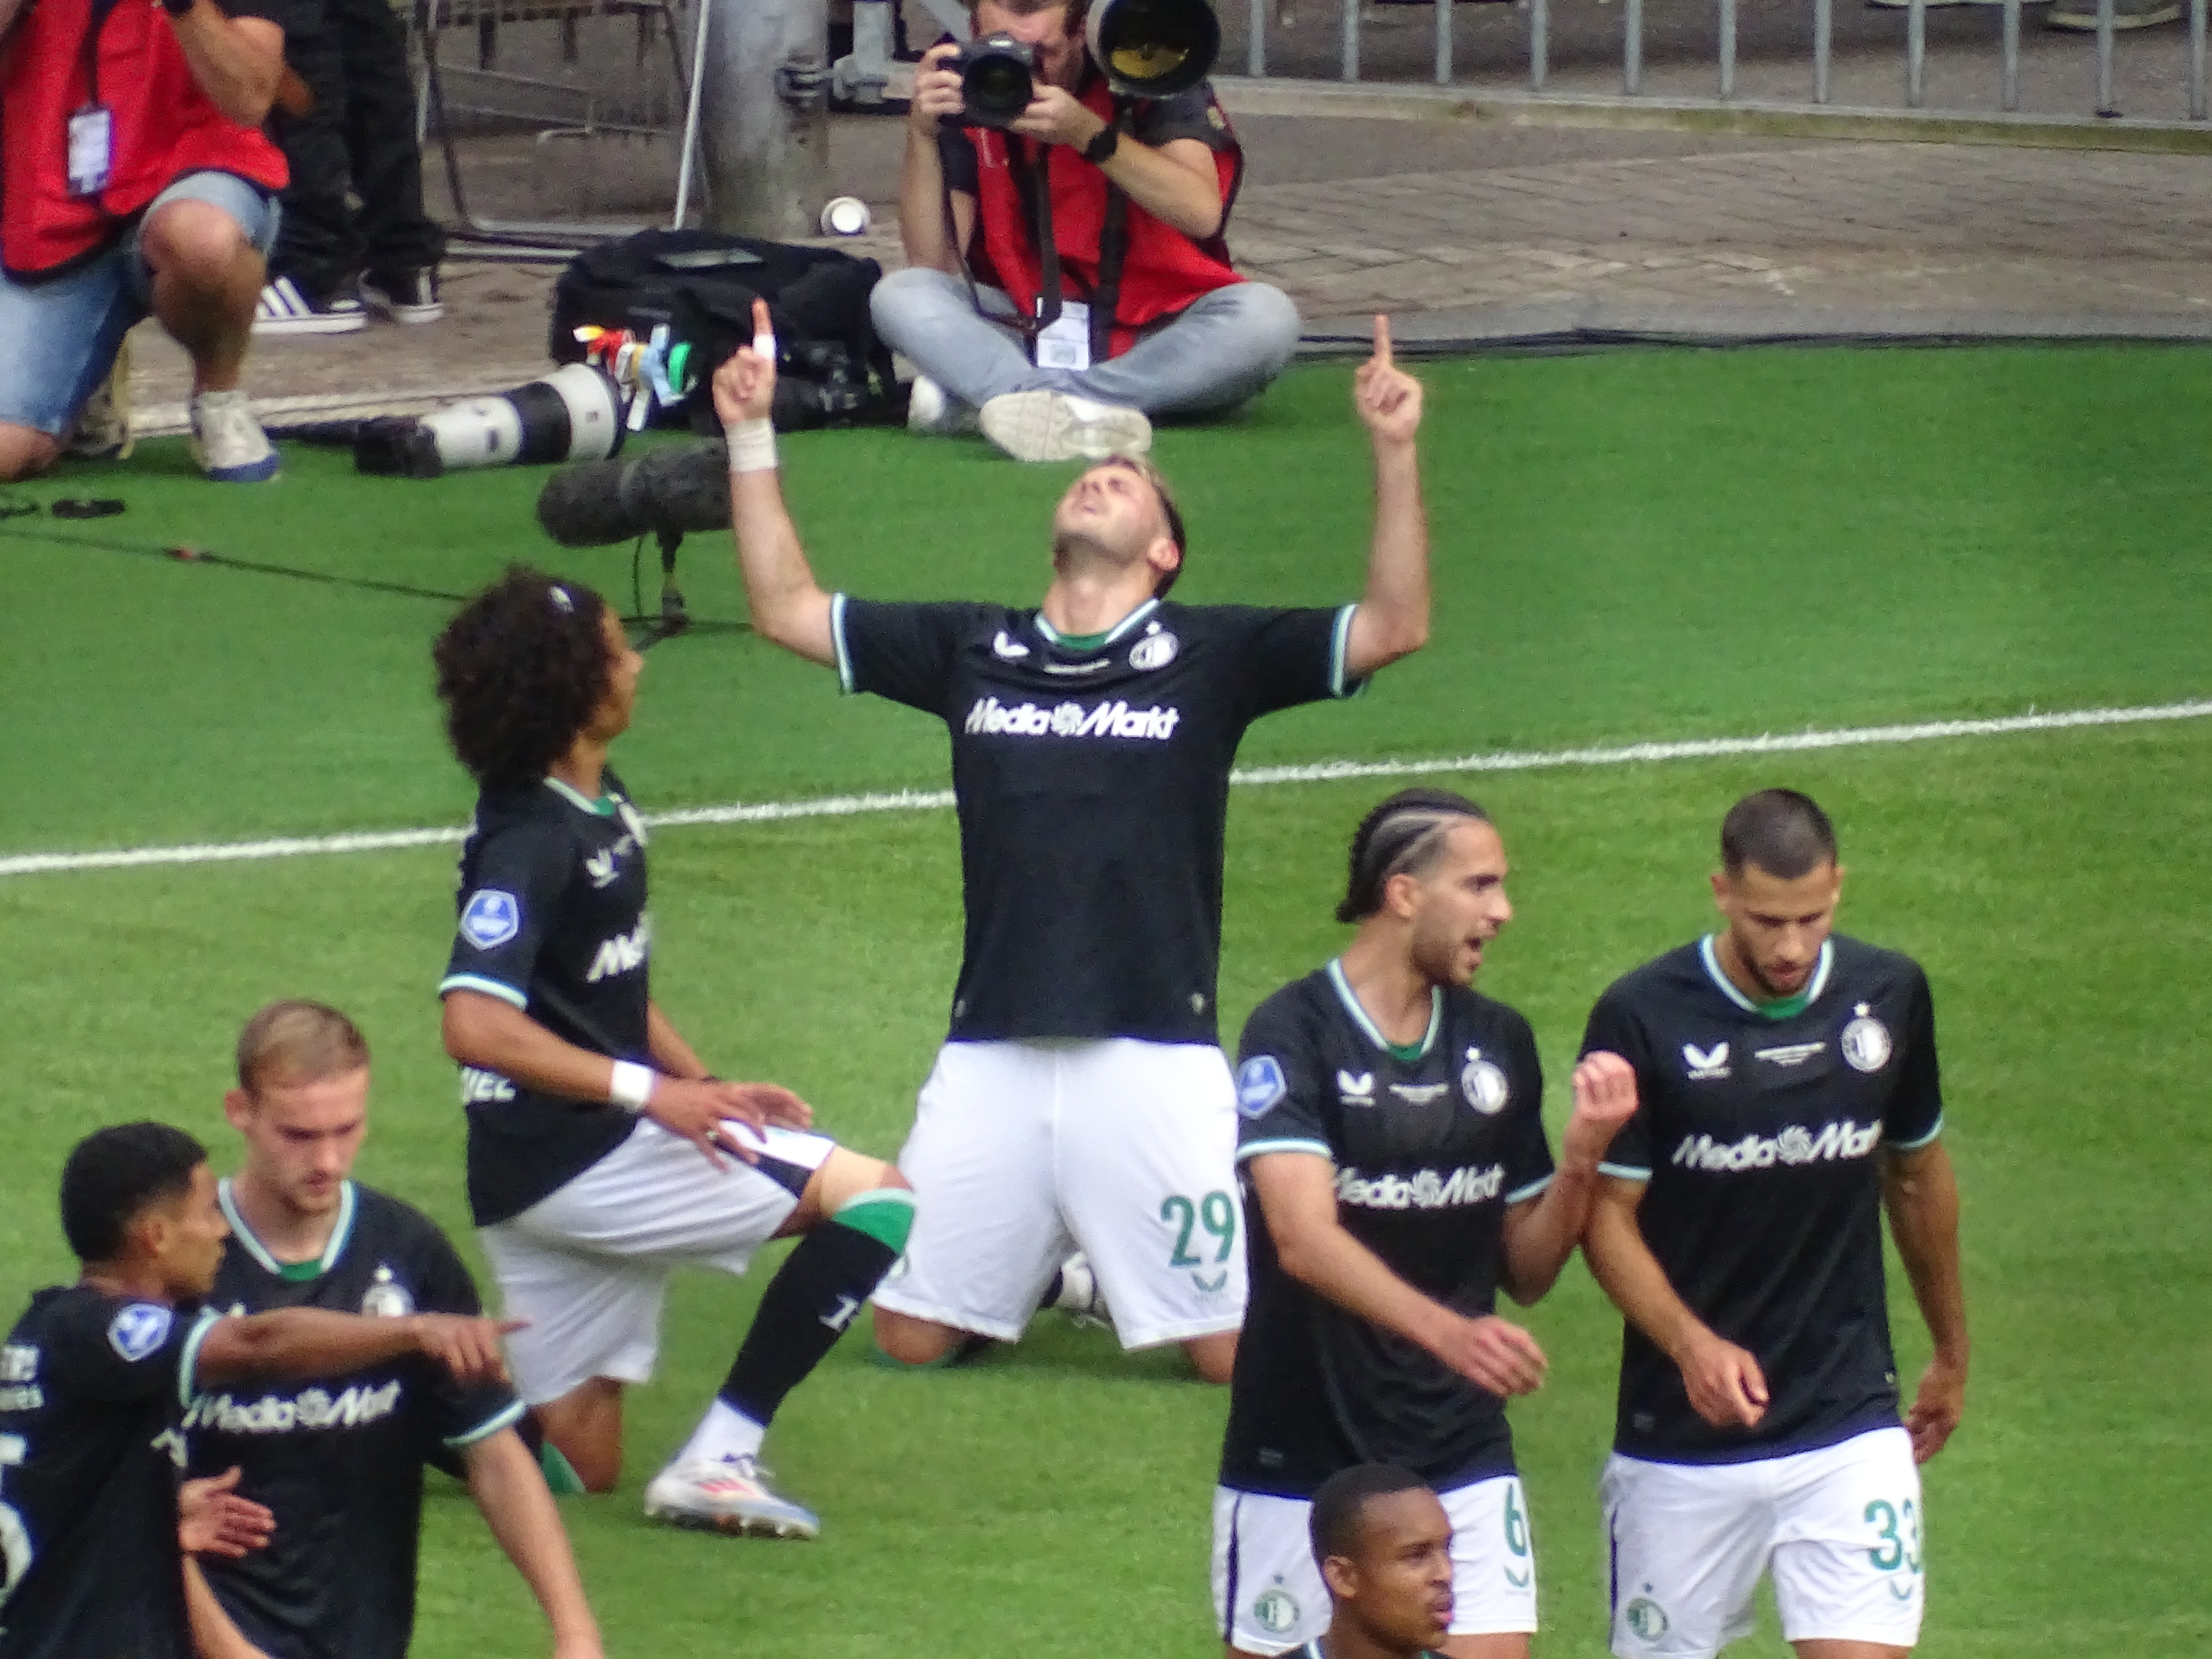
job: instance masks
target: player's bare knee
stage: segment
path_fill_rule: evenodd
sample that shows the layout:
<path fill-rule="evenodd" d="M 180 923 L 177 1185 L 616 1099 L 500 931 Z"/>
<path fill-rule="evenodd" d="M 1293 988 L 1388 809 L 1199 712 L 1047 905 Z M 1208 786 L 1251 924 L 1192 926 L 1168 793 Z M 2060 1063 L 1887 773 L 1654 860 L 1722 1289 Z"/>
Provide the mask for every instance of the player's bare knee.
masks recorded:
<path fill-rule="evenodd" d="M 1210 1384 L 1226 1385 L 1232 1380 L 1237 1349 L 1237 1334 L 1222 1333 L 1188 1340 L 1182 1345 L 1199 1381 Z"/>
<path fill-rule="evenodd" d="M 873 1331 L 877 1346 L 888 1358 L 905 1365 L 928 1366 L 944 1359 L 953 1349 L 963 1334 L 951 1328 L 878 1307 L 873 1309 Z"/>

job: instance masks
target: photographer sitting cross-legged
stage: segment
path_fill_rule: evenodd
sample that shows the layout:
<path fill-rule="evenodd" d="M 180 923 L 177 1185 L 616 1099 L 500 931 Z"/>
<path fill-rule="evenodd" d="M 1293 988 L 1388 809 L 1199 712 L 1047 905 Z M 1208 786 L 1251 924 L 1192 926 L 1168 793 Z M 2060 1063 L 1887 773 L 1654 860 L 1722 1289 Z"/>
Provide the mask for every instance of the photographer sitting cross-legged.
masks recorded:
<path fill-rule="evenodd" d="M 286 163 L 259 127 L 284 85 L 283 45 L 289 0 L 0 0 L 0 483 L 48 470 L 82 426 L 87 404 L 109 375 L 125 332 L 150 313 L 191 356 L 194 453 L 211 479 L 256 482 L 275 476 L 279 463 L 239 384 Z"/>
<path fill-rule="evenodd" d="M 901 179 L 900 222 L 908 268 L 879 282 L 871 301 L 877 332 L 917 366 L 909 428 L 939 434 L 976 429 L 1017 459 L 1049 460 L 1140 453 L 1150 446 L 1150 418 L 1225 411 L 1259 393 L 1287 363 L 1299 335 L 1296 308 L 1279 289 L 1243 279 L 1231 267 L 1223 233 L 1242 171 L 1242 149 L 1206 83 L 1159 99 L 1117 100 L 1085 42 L 1085 0 L 970 0 L 976 35 L 1011 37 L 1033 56 L 1031 99 L 1004 127 L 979 121 L 964 100 L 957 46 L 945 42 L 927 53 L 916 76 Z M 1056 323 L 1049 300 L 1055 286 L 1063 303 Z M 1039 221 L 1050 227 L 1050 244 L 1040 247 Z"/>

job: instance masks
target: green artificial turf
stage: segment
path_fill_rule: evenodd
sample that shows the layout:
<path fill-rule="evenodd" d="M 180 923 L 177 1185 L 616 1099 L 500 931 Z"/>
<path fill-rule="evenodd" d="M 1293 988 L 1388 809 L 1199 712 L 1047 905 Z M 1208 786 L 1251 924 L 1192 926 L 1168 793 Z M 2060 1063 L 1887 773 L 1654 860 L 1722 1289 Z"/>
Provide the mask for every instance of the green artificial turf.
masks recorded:
<path fill-rule="evenodd" d="M 1845 927 L 1919 957 L 1936 988 L 1976 1354 L 1966 1427 L 1928 1473 L 1930 1656 L 2198 1655 L 2212 1637 L 2197 1579 L 2212 1516 L 2202 1473 L 2212 1252 L 2202 1110 L 2209 899 L 2197 872 L 2212 825 L 2212 723 L 2191 721 L 1796 755 L 1462 777 L 1504 829 L 1516 915 L 1482 983 L 1530 1015 L 1553 1079 L 1564 1077 L 1590 1000 L 1615 975 L 1701 929 L 1717 817 L 1745 789 L 1788 782 L 1829 805 L 1845 842 Z M 1656 356 L 1425 366 L 1435 404 L 1425 450 L 1438 552 L 1437 639 L 1356 702 L 1263 724 L 1248 761 L 1419 755 L 2206 696 L 2204 480 L 2175 461 L 2174 432 L 2206 425 L 2202 352 L 2028 350 Z M 632 1398 L 625 1492 L 562 1507 L 617 1658 L 905 1659 L 991 1646 L 1035 1656 L 1208 1655 L 1206 1518 L 1224 1397 L 1058 1319 L 968 1371 L 893 1376 L 850 1337 L 787 1407 L 769 1449 L 785 1485 L 826 1517 L 817 1544 L 739 1542 L 648 1528 L 636 1493 L 719 1381 L 765 1278 L 684 1275 L 670 1299 L 662 1376 Z M 432 1000 L 452 925 L 452 849 L 0 878 L 9 1156 L 0 1161 L 0 1306 L 70 1271 L 52 1215 L 54 1174 L 69 1144 L 97 1123 L 159 1115 L 230 1151 L 218 1104 L 236 1026 L 270 996 L 319 995 L 356 1013 L 377 1054 L 375 1124 L 359 1174 L 423 1204 L 479 1262 L 459 1194 L 462 1122 Z M 468 795 L 439 746 L 424 653 L 443 606 L 9 539 L 0 524 L 11 764 L 2 851 L 459 821 Z M 654 836 L 655 994 L 718 1070 L 790 1082 L 851 1145 L 895 1152 L 940 1032 L 957 951 L 958 880 L 952 817 L 943 811 L 663 831 Z M 621 766 L 649 805 L 944 783 L 942 735 L 739 636 L 706 635 L 656 647 Z M 537 474 L 380 484 L 300 452 L 271 491 L 210 490 L 158 445 L 143 462 L 40 492 L 126 494 L 134 510 L 94 529 L 457 589 L 544 549 L 526 518 Z M 792 494 L 825 579 L 878 593 L 1035 595 L 1048 503 L 1066 475 L 886 434 L 789 440 Z M 1341 371 L 1295 374 L 1239 426 L 1163 435 L 1194 529 L 1188 597 L 1328 601 L 1356 589 L 1367 507 Z M 1597 1659 L 1605 1644 L 1594 1483 L 1607 1443 L 1618 1328 L 1579 1264 L 1527 1319 L 1553 1359 L 1548 1386 L 1513 1412 L 1540 1555 L 1544 1659 Z M 1232 796 L 1222 1001 L 1228 1023 L 1342 942 L 1329 920 L 1350 827 L 1390 782 L 1240 788 Z M 447 1659 L 543 1652 L 529 1601 L 459 1488 L 433 1481 L 417 1654 Z M 738 616 L 726 549 L 699 537 L 686 551 L 696 610 Z M 1909 1384 L 1927 1343 L 1895 1273 L 1899 1356 Z M 617 586 L 628 550 L 558 556 L 556 568 Z M 1782 1653 L 1770 1622 L 1744 1653 Z"/>
<path fill-rule="evenodd" d="M 1444 755 L 1515 745 L 1801 727 L 2159 698 L 2206 679 L 2212 570 L 2200 554 L 2212 478 L 2180 461 L 2173 434 L 2212 428 L 2212 380 L 2202 349 L 2022 348 L 1943 352 L 1808 350 L 1437 362 L 1422 368 L 1433 404 L 1423 440 L 1437 574 L 1435 641 L 1354 708 L 1296 711 L 1255 728 L 1245 759 Z M 447 605 L 10 537 L 0 527 L 11 596 L 1 682 L 40 807 L 0 814 L 0 851 L 459 822 L 468 797 L 438 744 L 426 653 Z M 630 549 L 564 551 L 543 538 L 530 511 L 544 471 L 519 468 L 427 483 L 356 477 L 343 453 L 289 447 L 285 477 L 270 488 L 209 489 L 172 441 L 118 471 L 79 471 L 32 494 L 117 493 L 132 510 L 64 535 L 203 546 L 233 556 L 462 592 L 522 557 L 628 595 Z M 1048 514 L 1072 468 L 1013 466 L 977 442 L 919 444 L 894 431 L 787 438 L 787 491 L 822 580 L 871 596 L 1036 599 L 1045 585 Z M 837 707 L 833 679 L 747 635 L 704 635 L 656 649 L 624 763 L 648 800 L 669 806 L 942 781 L 943 735 L 922 716 L 864 701 Z M 1157 453 L 1179 484 L 1194 540 L 1180 598 L 1329 605 L 1358 595 L 1369 528 L 1368 463 L 1340 369 L 1291 374 L 1241 422 L 1163 433 Z M 690 539 L 680 569 L 700 616 L 743 618 L 726 538 Z"/>

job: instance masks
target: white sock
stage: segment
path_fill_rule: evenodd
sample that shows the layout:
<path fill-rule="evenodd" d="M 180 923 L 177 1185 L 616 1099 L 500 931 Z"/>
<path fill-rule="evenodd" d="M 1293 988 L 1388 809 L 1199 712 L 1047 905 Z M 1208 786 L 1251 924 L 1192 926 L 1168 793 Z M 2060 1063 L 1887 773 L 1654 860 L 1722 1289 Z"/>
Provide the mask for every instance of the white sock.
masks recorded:
<path fill-rule="evenodd" d="M 714 1461 L 740 1456 L 757 1455 L 763 1443 L 766 1429 L 718 1396 L 713 1402 L 676 1461 L 681 1463 Z"/>

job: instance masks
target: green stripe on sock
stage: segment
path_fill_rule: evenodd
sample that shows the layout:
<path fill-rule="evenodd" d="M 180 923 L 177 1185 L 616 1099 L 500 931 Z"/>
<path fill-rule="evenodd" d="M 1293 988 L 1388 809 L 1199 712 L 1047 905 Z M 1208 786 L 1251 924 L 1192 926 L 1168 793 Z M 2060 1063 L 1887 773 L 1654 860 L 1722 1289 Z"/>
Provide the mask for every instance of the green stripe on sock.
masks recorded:
<path fill-rule="evenodd" d="M 875 1188 L 853 1198 L 836 1213 L 831 1221 L 878 1242 L 896 1255 L 903 1255 L 914 1222 L 915 1201 L 911 1192 L 902 1188 Z"/>

